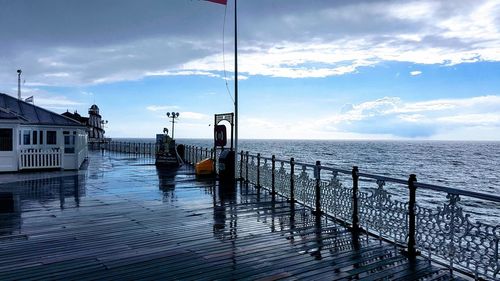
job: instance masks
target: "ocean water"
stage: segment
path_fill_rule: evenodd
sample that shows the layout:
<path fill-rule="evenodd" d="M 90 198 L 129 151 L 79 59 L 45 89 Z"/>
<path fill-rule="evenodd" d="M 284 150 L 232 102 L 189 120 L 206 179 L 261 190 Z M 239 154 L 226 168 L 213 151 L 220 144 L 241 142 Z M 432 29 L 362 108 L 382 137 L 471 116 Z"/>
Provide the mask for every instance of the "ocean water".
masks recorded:
<path fill-rule="evenodd" d="M 274 154 L 279 159 L 289 159 L 294 156 L 296 162 L 300 162 L 313 164 L 318 160 L 325 166 L 349 170 L 354 166 L 359 166 L 359 172 L 388 176 L 407 180 L 410 174 L 416 174 L 419 182 L 472 191 L 500 195 L 500 142 L 444 141 L 361 141 L 287 140 L 240 140 L 238 151 L 242 150 L 268 157 Z M 500 203 L 484 202 L 480 200 L 470 200 L 463 197 L 462 202 L 476 218 L 491 223 L 500 224 Z M 207 147 L 213 147 L 213 141 L 209 139 L 178 139 L 177 143 Z M 427 204 L 438 203 L 446 200 L 445 196 L 425 192 L 420 193 Z M 113 139 L 117 141 L 146 142 L 155 142 L 151 139 Z M 391 193 L 397 196 L 406 191 L 401 188 Z"/>

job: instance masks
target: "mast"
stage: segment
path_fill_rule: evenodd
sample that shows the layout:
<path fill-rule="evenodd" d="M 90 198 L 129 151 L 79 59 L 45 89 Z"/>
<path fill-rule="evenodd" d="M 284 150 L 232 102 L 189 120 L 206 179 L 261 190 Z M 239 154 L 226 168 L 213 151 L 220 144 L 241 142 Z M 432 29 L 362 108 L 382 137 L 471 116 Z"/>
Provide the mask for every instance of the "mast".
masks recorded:
<path fill-rule="evenodd" d="M 235 126 L 235 142 L 234 140 L 235 145 L 234 147 L 236 156 L 238 153 L 238 54 L 237 41 L 238 43 L 237 34 L 237 0 L 235 0 L 234 3 L 234 25 L 235 23 L 234 32 L 234 39 L 235 59 L 234 57 L 235 63 L 235 97 L 234 104 L 235 110 L 234 108 L 235 118 L 234 122 Z M 236 162 L 235 160 L 235 164 L 236 166 Z"/>

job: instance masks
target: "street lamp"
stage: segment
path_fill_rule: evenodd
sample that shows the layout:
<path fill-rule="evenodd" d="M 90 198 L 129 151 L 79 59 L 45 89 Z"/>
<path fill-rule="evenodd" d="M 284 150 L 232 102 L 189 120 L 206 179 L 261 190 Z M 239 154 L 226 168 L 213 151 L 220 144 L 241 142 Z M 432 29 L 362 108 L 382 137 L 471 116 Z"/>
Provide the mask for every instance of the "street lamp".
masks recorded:
<path fill-rule="evenodd" d="M 19 69 L 17 70 L 18 76 L 18 99 L 21 100 L 21 78 L 20 78 L 22 71 L 23 70 Z"/>
<path fill-rule="evenodd" d="M 179 113 L 177 112 L 167 112 L 166 114 L 168 118 L 172 118 L 172 139 L 174 139 L 174 127 L 175 119 L 179 117 Z"/>

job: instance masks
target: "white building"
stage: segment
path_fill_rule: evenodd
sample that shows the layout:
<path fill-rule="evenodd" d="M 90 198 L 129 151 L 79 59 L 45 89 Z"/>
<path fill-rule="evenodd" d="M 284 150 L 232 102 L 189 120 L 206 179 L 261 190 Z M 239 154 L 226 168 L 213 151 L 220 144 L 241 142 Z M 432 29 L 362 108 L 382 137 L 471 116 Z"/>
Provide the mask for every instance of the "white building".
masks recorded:
<path fill-rule="evenodd" d="M 97 105 L 93 104 L 89 109 L 88 114 L 89 112 L 89 117 L 82 116 L 75 111 L 73 114 L 68 111 L 61 114 L 64 116 L 70 118 L 83 124 L 87 126 L 88 136 L 88 141 L 91 143 L 95 143 L 104 142 L 107 140 L 104 135 L 105 134 L 104 125 L 108 121 L 104 121 L 99 113 L 99 109 Z"/>
<path fill-rule="evenodd" d="M 0 93 L 0 172 L 50 168 L 63 169 L 78 169 L 87 157 L 87 132 L 86 126 L 69 118 L 23 101 L 6 94 Z"/>

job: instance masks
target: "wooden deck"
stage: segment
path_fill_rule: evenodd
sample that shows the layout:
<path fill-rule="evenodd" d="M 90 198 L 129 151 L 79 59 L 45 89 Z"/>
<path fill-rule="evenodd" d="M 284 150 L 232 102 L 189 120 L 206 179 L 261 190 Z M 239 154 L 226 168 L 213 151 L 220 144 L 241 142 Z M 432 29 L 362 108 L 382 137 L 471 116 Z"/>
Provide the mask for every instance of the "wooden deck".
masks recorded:
<path fill-rule="evenodd" d="M 36 280 L 40 279 L 79 280 L 226 280 L 234 279 L 261 280 L 330 280 L 351 279 L 374 280 L 452 280 L 449 270 L 436 266 L 421 258 L 411 263 L 392 245 L 364 235 L 357 239 L 344 227 L 326 218 L 317 221 L 308 208 L 293 205 L 279 198 L 274 203 L 266 190 L 256 190 L 253 186 L 238 185 L 233 192 L 221 190 L 213 180 L 196 180 L 191 167 L 184 167 L 175 172 L 158 171 L 150 159 L 118 154 L 105 155 L 91 154 L 89 167 L 86 171 L 55 177 L 35 174 L 32 179 L 0 184 L 0 192 L 12 192 L 17 201 L 15 213 L 0 214 L 0 280 Z"/>

